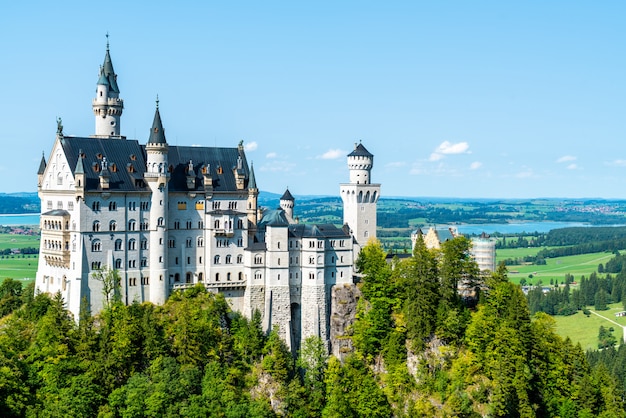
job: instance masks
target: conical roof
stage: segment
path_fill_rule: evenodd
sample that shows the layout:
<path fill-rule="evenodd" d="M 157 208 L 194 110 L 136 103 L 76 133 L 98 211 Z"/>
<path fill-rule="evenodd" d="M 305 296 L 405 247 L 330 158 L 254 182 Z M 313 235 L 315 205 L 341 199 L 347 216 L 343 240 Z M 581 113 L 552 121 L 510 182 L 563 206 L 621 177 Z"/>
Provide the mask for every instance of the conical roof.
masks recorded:
<path fill-rule="evenodd" d="M 290 192 L 289 189 L 287 189 L 280 199 L 281 200 L 293 201 L 295 200 L 293 196 Z"/>
<path fill-rule="evenodd" d="M 158 101 L 153 122 L 148 143 L 163 144 L 167 144 L 161 119 L 158 105 Z"/>
<path fill-rule="evenodd" d="M 257 188 L 254 171 L 253 166 L 251 163 L 250 170 L 248 185 L 248 189 L 257 189 Z"/>
<path fill-rule="evenodd" d="M 348 153 L 348 157 L 353 156 L 365 156 L 370 157 L 374 156 L 361 144 L 363 143 L 357 143 L 359 144 L 355 144 L 355 148 L 354 151 L 349 154 Z"/>

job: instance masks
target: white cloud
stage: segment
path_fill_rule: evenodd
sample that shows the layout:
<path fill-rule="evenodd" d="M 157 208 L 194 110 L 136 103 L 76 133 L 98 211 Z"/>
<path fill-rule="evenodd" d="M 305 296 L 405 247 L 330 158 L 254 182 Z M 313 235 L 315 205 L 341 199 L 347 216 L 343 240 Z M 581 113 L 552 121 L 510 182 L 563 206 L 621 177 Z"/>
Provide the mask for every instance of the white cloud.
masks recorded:
<path fill-rule="evenodd" d="M 481 162 L 475 161 L 477 162 L 472 162 L 470 166 L 470 170 L 476 170 L 482 167 L 482 162 Z"/>
<path fill-rule="evenodd" d="M 556 163 L 561 163 L 565 162 L 576 161 L 577 159 L 577 157 L 569 155 L 565 155 L 557 159 Z"/>
<path fill-rule="evenodd" d="M 626 165 L 626 160 L 619 159 L 606 163 L 609 165 L 614 166 L 625 167 Z"/>
<path fill-rule="evenodd" d="M 430 156 L 429 159 L 431 161 L 438 161 L 446 155 L 452 155 L 465 154 L 469 153 L 469 144 L 466 142 L 452 143 L 448 141 L 445 141 L 440 144 Z"/>
<path fill-rule="evenodd" d="M 271 152 L 267 154 L 266 153 L 266 158 L 271 159 L 275 158 L 277 157 L 277 153 L 275 152 Z"/>
<path fill-rule="evenodd" d="M 533 173 L 532 169 L 524 169 L 526 170 L 517 173 L 516 176 L 516 177 L 521 179 L 525 178 L 529 178 L 534 177 L 534 173 Z"/>
<path fill-rule="evenodd" d="M 253 141 L 252 142 L 246 143 L 244 146 L 244 150 L 247 151 L 255 151 L 258 147 L 258 146 L 257 142 Z"/>
<path fill-rule="evenodd" d="M 577 164 L 573 163 L 571 165 L 570 163 L 567 167 L 568 170 L 574 170 L 578 169 L 578 168 Z"/>
<path fill-rule="evenodd" d="M 317 158 L 329 160 L 340 158 L 348 154 L 346 152 L 340 149 L 331 149 L 326 152 L 320 156 L 317 157 Z"/>

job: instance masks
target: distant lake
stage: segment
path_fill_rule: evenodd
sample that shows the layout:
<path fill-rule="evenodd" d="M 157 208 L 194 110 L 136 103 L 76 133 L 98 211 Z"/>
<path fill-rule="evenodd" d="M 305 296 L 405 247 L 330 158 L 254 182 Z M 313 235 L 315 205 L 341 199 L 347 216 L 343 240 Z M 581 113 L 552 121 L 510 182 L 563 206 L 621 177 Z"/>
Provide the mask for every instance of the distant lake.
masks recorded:
<path fill-rule="evenodd" d="M 513 234 L 526 232 L 529 233 L 535 232 L 544 233 L 554 229 L 573 227 L 590 227 L 594 225 L 577 222 L 548 222 L 505 223 L 503 224 L 473 224 L 457 225 L 457 228 L 460 233 L 468 235 L 473 234 L 479 235 L 484 232 L 490 234 L 497 232 L 505 234 Z"/>
<path fill-rule="evenodd" d="M 35 225 L 39 226 L 40 218 L 40 214 L 9 214 L 7 215 L 0 215 L 0 225 L 6 226 Z"/>

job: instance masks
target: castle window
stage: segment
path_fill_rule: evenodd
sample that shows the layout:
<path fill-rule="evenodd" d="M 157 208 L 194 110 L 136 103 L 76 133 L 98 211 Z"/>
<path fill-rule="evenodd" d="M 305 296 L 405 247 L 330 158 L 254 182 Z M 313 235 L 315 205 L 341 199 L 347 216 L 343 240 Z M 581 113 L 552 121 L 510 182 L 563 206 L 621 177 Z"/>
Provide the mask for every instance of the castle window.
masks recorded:
<path fill-rule="evenodd" d="M 198 210 L 203 210 L 204 208 L 204 201 L 202 200 L 195 202 L 195 209 Z"/>
<path fill-rule="evenodd" d="M 174 229 L 180 229 L 180 221 L 175 221 L 174 224 Z"/>
<path fill-rule="evenodd" d="M 117 210 L 117 206 L 116 202 L 112 201 L 110 202 L 109 203 L 109 209 L 110 211 L 114 211 Z"/>
<path fill-rule="evenodd" d="M 148 241 L 146 239 L 142 239 L 141 242 L 141 249 L 143 250 L 147 250 L 148 246 Z"/>
<path fill-rule="evenodd" d="M 342 240 L 339 241 L 339 246 L 342 247 L 344 247 L 344 241 Z"/>
<path fill-rule="evenodd" d="M 145 257 L 141 259 L 141 267 L 147 267 L 148 263 L 146 258 Z"/>
<path fill-rule="evenodd" d="M 365 231 L 364 233 L 364 237 L 366 238 L 369 237 L 369 231 Z"/>
<path fill-rule="evenodd" d="M 187 206 L 186 202 L 180 201 L 179 201 L 177 205 L 178 210 L 186 210 Z"/>
<path fill-rule="evenodd" d="M 230 255 L 226 255 L 225 259 L 225 263 L 227 264 L 231 264 L 232 262 L 231 255 L 229 254 Z"/>
<path fill-rule="evenodd" d="M 214 227 L 215 229 L 219 229 L 220 227 L 220 222 L 219 220 L 215 220 L 214 223 Z"/>
<path fill-rule="evenodd" d="M 92 204 L 92 210 L 95 211 L 99 211 L 100 209 L 100 202 L 98 201 L 94 201 Z M 50 203 L 51 205 L 51 202 Z"/>
<path fill-rule="evenodd" d="M 111 222 L 110 220 L 109 227 L 109 231 L 116 231 L 116 223 L 113 219 Z"/>
<path fill-rule="evenodd" d="M 277 261 L 277 265 L 280 265 L 280 258 L 278 258 Z"/>
<path fill-rule="evenodd" d="M 315 258 L 313 257 L 309 257 L 309 264 L 314 264 L 315 262 Z"/>
<path fill-rule="evenodd" d="M 231 274 L 229 271 L 227 274 L 227 281 L 231 281 Z"/>
<path fill-rule="evenodd" d="M 214 260 L 214 264 L 219 264 L 220 262 L 220 257 L 219 255 L 215 255 Z"/>
<path fill-rule="evenodd" d="M 91 264 L 91 269 L 94 270 L 99 270 L 101 267 L 101 262 L 95 261 L 94 260 Z"/>
<path fill-rule="evenodd" d="M 238 280 L 241 281 L 243 280 L 243 274 L 244 273 L 240 272 L 238 274 Z"/>
<path fill-rule="evenodd" d="M 96 220 L 96 221 L 93 222 L 92 227 L 93 232 L 99 232 L 100 230 L 100 222 Z"/>
<path fill-rule="evenodd" d="M 131 268 L 135 268 L 136 266 L 136 260 L 129 260 L 128 263 L 128 267 Z"/>
<path fill-rule="evenodd" d="M 241 219 L 239 219 L 237 224 L 237 228 L 239 229 L 243 229 L 243 220 Z"/>
<path fill-rule="evenodd" d="M 220 275 L 221 274 L 217 273 L 215 275 L 215 281 L 219 281 L 220 279 Z"/>
<path fill-rule="evenodd" d="M 177 257 L 175 257 L 175 265 L 178 265 L 179 263 L 179 258 Z"/>
<path fill-rule="evenodd" d="M 163 257 L 161 256 L 159 256 L 159 263 L 163 263 Z"/>
<path fill-rule="evenodd" d="M 217 210 L 215 209 L 220 209 L 221 204 L 222 203 L 218 201 L 214 201 L 213 203 L 212 201 L 212 209 Z"/>
<path fill-rule="evenodd" d="M 280 249 L 280 242 L 277 242 L 277 248 Z"/>
<path fill-rule="evenodd" d="M 176 242 L 174 238 L 170 238 L 169 240 L 168 238 L 168 248 L 175 248 L 176 246 Z"/>
<path fill-rule="evenodd" d="M 340 256 L 340 262 L 343 263 L 344 259 L 343 260 L 343 256 Z"/>
<path fill-rule="evenodd" d="M 47 208 L 48 210 L 52 210 L 53 208 L 53 202 L 51 201 L 47 201 Z"/>
<path fill-rule="evenodd" d="M 323 248 L 323 241 L 318 241 L 318 248 Z"/>
<path fill-rule="evenodd" d="M 94 240 L 91 245 L 91 251 L 94 252 L 98 252 L 102 251 L 101 242 L 100 240 Z"/>
<path fill-rule="evenodd" d="M 73 211 L 74 207 L 74 203 L 71 201 L 69 201 L 67 207 L 69 211 Z"/>
<path fill-rule="evenodd" d="M 199 256 L 198 263 L 199 264 L 201 265 L 202 263 L 202 256 Z"/>
<path fill-rule="evenodd" d="M 159 217 L 157 223 L 158 226 L 160 227 L 164 226 L 164 219 L 163 217 Z"/>
<path fill-rule="evenodd" d="M 243 240 L 242 238 L 238 238 L 237 242 L 237 246 L 240 247 L 244 246 L 243 245 Z"/>
<path fill-rule="evenodd" d="M 141 202 L 140 205 L 140 209 L 143 211 L 145 211 L 149 210 L 149 202 Z"/>
<path fill-rule="evenodd" d="M 122 241 L 121 239 L 116 239 L 114 248 L 117 252 L 118 251 L 122 250 Z"/>
<path fill-rule="evenodd" d="M 309 279 L 315 279 L 315 274 L 313 273 L 309 273 Z"/>
<path fill-rule="evenodd" d="M 204 224 L 203 221 L 198 221 L 198 229 L 202 229 L 204 228 Z"/>
<path fill-rule="evenodd" d="M 203 281 L 203 273 L 201 272 L 199 273 L 198 274 L 198 281 L 201 282 Z"/>
<path fill-rule="evenodd" d="M 128 209 L 131 211 L 135 211 L 136 209 L 136 202 L 129 202 L 128 205 Z"/>
<path fill-rule="evenodd" d="M 187 257 L 187 264 L 190 265 L 191 263 L 191 257 Z"/>
<path fill-rule="evenodd" d="M 192 274 L 191 272 L 187 272 L 186 275 L 186 283 L 192 283 Z"/>
<path fill-rule="evenodd" d="M 130 239 L 128 242 L 128 250 L 136 250 L 136 240 L 134 239 Z"/>
<path fill-rule="evenodd" d="M 122 267 L 122 260 L 120 259 L 116 259 L 115 262 L 115 268 L 117 269 L 121 269 Z"/>
<path fill-rule="evenodd" d="M 58 201 L 57 204 L 57 209 L 63 209 L 63 205 L 62 201 Z"/>
<path fill-rule="evenodd" d="M 237 254 L 237 264 L 241 264 L 243 261 L 243 257 L 240 253 L 238 256 Z"/>
<path fill-rule="evenodd" d="M 203 237 L 198 237 L 197 240 L 197 247 L 203 247 L 204 245 L 204 241 Z"/>
<path fill-rule="evenodd" d="M 141 230 L 145 231 L 149 229 L 149 223 L 147 219 L 144 219 L 140 225 L 140 230 Z"/>
<path fill-rule="evenodd" d="M 260 255 L 256 255 L 254 258 L 254 263 L 257 264 L 261 264 L 262 262 L 262 257 Z"/>
<path fill-rule="evenodd" d="M 314 241 L 309 241 L 309 248 L 314 248 L 315 246 L 315 245 Z"/>
<path fill-rule="evenodd" d="M 335 263 L 335 258 L 333 255 L 331 258 L 331 263 Z"/>
<path fill-rule="evenodd" d="M 128 223 L 128 230 L 130 231 L 134 231 L 136 228 L 136 221 L 134 220 L 130 220 Z"/>
<path fill-rule="evenodd" d="M 186 248 L 191 248 L 192 246 L 192 238 L 187 238 L 186 241 Z"/>
<path fill-rule="evenodd" d="M 262 273 L 260 271 L 256 271 L 255 274 L 255 279 L 261 279 L 262 277 Z"/>

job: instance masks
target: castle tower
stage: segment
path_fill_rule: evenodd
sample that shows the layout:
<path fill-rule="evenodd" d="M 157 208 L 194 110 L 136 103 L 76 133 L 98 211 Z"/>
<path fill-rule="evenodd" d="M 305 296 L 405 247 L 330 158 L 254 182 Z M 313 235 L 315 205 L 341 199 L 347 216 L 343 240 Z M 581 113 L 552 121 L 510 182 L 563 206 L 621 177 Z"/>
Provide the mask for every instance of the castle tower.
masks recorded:
<path fill-rule="evenodd" d="M 293 211 L 295 200 L 292 194 L 287 189 L 280 199 L 280 206 L 284 211 L 288 219 L 289 223 L 294 223 L 293 216 Z"/>
<path fill-rule="evenodd" d="M 350 173 L 350 183 L 345 183 L 340 185 L 340 193 L 344 206 L 344 224 L 348 225 L 353 236 L 359 246 L 363 247 L 370 238 L 376 238 L 376 213 L 377 203 L 380 193 L 380 184 L 371 184 L 371 170 L 373 166 L 373 155 L 360 143 L 355 145 L 354 151 L 347 155 L 347 160 Z"/>
<path fill-rule="evenodd" d="M 250 231 L 255 231 L 258 220 L 258 195 L 259 193 L 256 182 L 255 177 L 253 165 L 251 164 L 250 168 L 248 184 L 247 214 L 248 221 L 251 226 Z"/>
<path fill-rule="evenodd" d="M 157 98 L 156 110 L 146 149 L 147 165 L 144 177 L 152 192 L 151 196 L 150 215 L 149 261 L 150 271 L 149 281 L 150 285 L 149 300 L 156 304 L 163 304 L 168 297 L 169 279 L 167 272 L 166 255 L 167 231 L 165 220 L 166 216 L 168 197 L 168 183 L 170 175 L 168 169 L 168 145 L 166 141 L 159 110 L 159 103 Z"/>
<path fill-rule="evenodd" d="M 104 62 L 100 69 L 96 92 L 96 96 L 93 100 L 92 105 L 95 118 L 95 137 L 110 137 L 124 139 L 120 135 L 120 120 L 123 110 L 123 100 L 119 98 L 119 88 L 117 82 L 117 76 L 114 71 L 109 49 L 108 36 L 107 34 L 107 44 Z"/>

